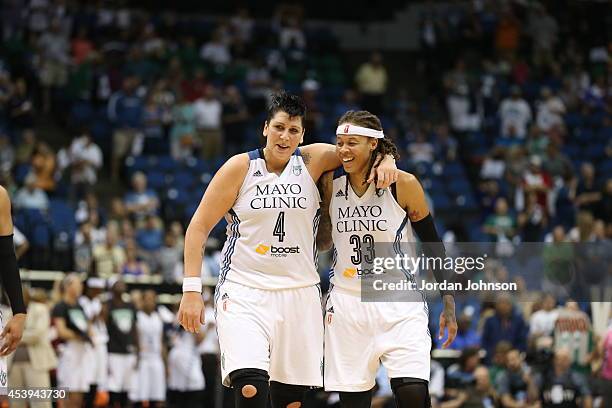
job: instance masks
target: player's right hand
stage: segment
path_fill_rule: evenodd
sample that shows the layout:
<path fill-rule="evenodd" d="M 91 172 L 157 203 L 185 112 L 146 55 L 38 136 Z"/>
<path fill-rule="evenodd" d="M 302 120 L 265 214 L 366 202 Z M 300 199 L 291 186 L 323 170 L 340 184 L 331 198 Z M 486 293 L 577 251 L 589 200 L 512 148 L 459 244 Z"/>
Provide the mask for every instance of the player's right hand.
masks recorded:
<path fill-rule="evenodd" d="M 184 292 L 180 304 L 178 314 L 178 321 L 185 330 L 192 333 L 199 333 L 201 325 L 204 324 L 204 305 L 201 293 L 197 292 Z"/>

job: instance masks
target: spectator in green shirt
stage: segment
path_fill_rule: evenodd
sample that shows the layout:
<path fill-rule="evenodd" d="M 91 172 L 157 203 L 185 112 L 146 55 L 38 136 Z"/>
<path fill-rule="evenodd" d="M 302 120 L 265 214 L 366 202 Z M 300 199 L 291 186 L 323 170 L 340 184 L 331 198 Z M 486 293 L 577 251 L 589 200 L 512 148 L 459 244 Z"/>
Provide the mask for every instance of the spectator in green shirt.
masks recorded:
<path fill-rule="evenodd" d="M 492 241 L 499 241 L 505 238 L 510 240 L 514 237 L 516 229 L 516 221 L 514 216 L 509 213 L 508 204 L 506 198 L 501 197 L 496 200 L 495 207 L 495 213 L 487 217 L 484 224 L 483 229 L 484 232 L 489 235 Z"/>

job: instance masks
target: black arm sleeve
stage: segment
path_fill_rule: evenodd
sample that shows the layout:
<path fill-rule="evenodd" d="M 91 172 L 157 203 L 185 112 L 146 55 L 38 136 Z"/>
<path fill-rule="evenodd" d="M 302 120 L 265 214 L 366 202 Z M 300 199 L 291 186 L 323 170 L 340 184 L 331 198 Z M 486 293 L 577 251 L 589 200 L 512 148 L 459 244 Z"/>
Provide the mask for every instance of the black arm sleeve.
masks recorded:
<path fill-rule="evenodd" d="M 444 260 L 446 255 L 444 245 L 438 234 L 431 214 L 428 214 L 426 217 L 419 221 L 411 223 L 413 228 L 422 243 L 423 253 L 427 258 L 438 258 L 442 260 L 441 264 L 444 264 Z M 438 283 L 445 282 L 449 283 L 454 282 L 454 271 L 448 271 L 440 264 L 441 268 L 434 267 L 440 263 L 434 262 L 433 274 Z M 440 290 L 440 296 L 449 295 L 454 296 L 454 291 L 450 290 Z"/>
<path fill-rule="evenodd" d="M 16 257 L 14 249 L 13 239 L 13 235 L 6 236 L 0 236 L 0 278 L 9 299 L 13 315 L 20 313 L 26 313 L 26 309 L 24 301 L 20 276 Z"/>

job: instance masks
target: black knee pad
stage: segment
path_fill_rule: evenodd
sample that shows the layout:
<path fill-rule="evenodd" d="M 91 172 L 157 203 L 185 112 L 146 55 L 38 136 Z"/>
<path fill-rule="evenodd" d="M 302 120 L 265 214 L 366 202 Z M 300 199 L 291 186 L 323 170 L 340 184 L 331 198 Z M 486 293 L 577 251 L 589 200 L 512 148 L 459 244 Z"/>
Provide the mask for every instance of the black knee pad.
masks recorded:
<path fill-rule="evenodd" d="M 269 375 L 265 370 L 255 369 L 241 369 L 234 371 L 229 375 L 231 383 L 235 396 L 235 404 L 236 408 L 266 408 L 267 406 L 269 391 Z"/>
<path fill-rule="evenodd" d="M 390 382 L 396 402 L 398 408 L 431 408 L 431 403 L 428 388 L 428 381 L 418 378 L 403 377 L 399 378 L 392 378 Z"/>
<path fill-rule="evenodd" d="M 361 392 L 340 392 L 339 395 L 341 404 L 341 408 L 371 408 L 372 395 L 373 389 L 367 391 Z"/>
<path fill-rule="evenodd" d="M 306 390 L 307 391 L 308 387 L 299 385 L 294 385 L 271 381 L 270 384 L 270 395 L 272 404 L 272 408 L 287 408 L 288 404 L 297 403 L 302 404 Z"/>

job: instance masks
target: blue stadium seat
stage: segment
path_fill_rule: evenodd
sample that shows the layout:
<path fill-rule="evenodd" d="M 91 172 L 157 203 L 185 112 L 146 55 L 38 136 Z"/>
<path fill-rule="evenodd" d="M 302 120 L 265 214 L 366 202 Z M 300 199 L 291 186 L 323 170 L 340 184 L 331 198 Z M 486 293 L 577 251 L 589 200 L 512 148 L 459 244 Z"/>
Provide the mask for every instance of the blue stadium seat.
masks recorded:
<path fill-rule="evenodd" d="M 587 160 L 592 161 L 597 161 L 605 156 L 605 145 L 602 143 L 592 143 L 585 147 L 584 156 Z"/>
<path fill-rule="evenodd" d="M 601 173 L 607 177 L 612 177 L 612 159 L 607 159 L 601 163 L 600 170 Z"/>
<path fill-rule="evenodd" d="M 573 139 L 577 141 L 582 144 L 583 143 L 590 143 L 594 138 L 594 133 L 591 128 L 585 127 L 578 127 L 580 128 L 576 128 L 574 132 Z"/>
<path fill-rule="evenodd" d="M 38 209 L 23 209 L 21 210 L 25 217 L 27 225 L 31 227 L 37 224 L 46 224 L 48 219 L 47 214 L 42 211 Z"/>
<path fill-rule="evenodd" d="M 465 176 L 465 171 L 462 164 L 457 161 L 453 161 L 455 162 L 448 162 L 444 165 L 443 170 L 443 174 L 446 176 L 455 177 L 459 177 L 464 178 Z"/>
<path fill-rule="evenodd" d="M 192 189 L 191 193 L 191 197 L 190 200 L 195 203 L 199 203 L 201 200 L 209 184 L 205 183 L 199 183 Z"/>
<path fill-rule="evenodd" d="M 167 184 L 167 175 L 159 171 L 152 171 L 147 174 L 147 186 L 158 191 L 164 188 Z"/>
<path fill-rule="evenodd" d="M 210 168 L 205 160 L 193 157 L 191 157 L 185 160 L 184 166 L 191 171 L 196 175 L 208 170 Z"/>
<path fill-rule="evenodd" d="M 582 155 L 582 148 L 580 145 L 574 144 L 568 144 L 564 146 L 563 145 L 562 152 L 570 158 L 574 157 L 578 157 Z"/>
<path fill-rule="evenodd" d="M 94 110 L 90 103 L 86 101 L 76 101 L 72 106 L 70 113 L 70 119 L 74 126 L 79 126 L 84 125 L 90 122 L 94 115 Z"/>
<path fill-rule="evenodd" d="M 173 173 L 179 169 L 179 163 L 170 156 L 159 156 L 157 165 L 157 169 L 163 172 L 169 173 Z"/>
<path fill-rule="evenodd" d="M 29 173 L 31 169 L 31 168 L 30 164 L 20 164 L 16 166 L 15 167 L 14 172 L 15 176 L 15 180 L 17 184 L 22 185 L 24 184 L 25 179 Z"/>
<path fill-rule="evenodd" d="M 192 202 L 185 207 L 183 220 L 186 224 L 190 221 L 194 214 L 199 204 L 200 203 L 194 203 Z"/>
<path fill-rule="evenodd" d="M 608 143 L 612 140 L 612 127 L 604 127 L 599 130 L 597 137 L 601 142 Z"/>
<path fill-rule="evenodd" d="M 583 121 L 583 118 L 581 114 L 576 112 L 568 112 L 565 116 L 565 123 L 567 127 L 572 128 L 578 127 L 582 125 Z"/>
<path fill-rule="evenodd" d="M 128 156 L 125 160 L 125 164 L 127 171 L 128 175 L 131 177 L 132 174 L 139 171 L 146 173 L 150 168 L 149 164 L 149 160 L 147 156 Z"/>
<path fill-rule="evenodd" d="M 453 179 L 452 182 L 446 184 L 446 188 L 449 193 L 455 196 L 462 195 L 471 194 L 471 185 L 465 178 L 458 178 Z"/>
<path fill-rule="evenodd" d="M 67 233 L 69 237 L 73 237 L 77 227 L 73 207 L 63 200 L 54 199 L 50 201 L 49 212 L 53 234 L 56 237 L 62 233 Z"/>
<path fill-rule="evenodd" d="M 485 242 L 489 241 L 489 238 L 482 232 L 482 228 L 481 224 L 477 223 L 478 224 L 473 224 L 468 227 L 468 236 L 470 241 L 473 242 Z"/>
<path fill-rule="evenodd" d="M 479 206 L 471 192 L 466 192 L 456 196 L 454 201 L 456 205 L 462 209 L 467 210 L 478 210 Z"/>
<path fill-rule="evenodd" d="M 604 119 L 606 116 L 606 112 L 602 110 L 598 110 L 587 117 L 586 119 L 588 123 L 591 127 L 598 128 L 602 126 L 603 124 Z"/>
<path fill-rule="evenodd" d="M 18 228 L 24 235 L 27 227 L 27 221 L 24 213 L 20 210 L 16 210 L 13 215 L 13 220 L 14 226 Z"/>
<path fill-rule="evenodd" d="M 33 226 L 31 236 L 29 237 L 33 247 L 42 248 L 46 248 L 50 247 L 51 241 L 51 232 L 49 226 L 46 224 L 37 224 Z"/>
<path fill-rule="evenodd" d="M 170 204 L 185 205 L 189 202 L 190 196 L 189 192 L 184 189 L 180 189 L 172 187 L 167 190 L 165 196 L 165 201 Z"/>
<path fill-rule="evenodd" d="M 172 184 L 175 188 L 182 189 L 190 190 L 195 184 L 196 179 L 191 172 L 184 171 L 180 171 L 174 175 L 174 179 Z"/>
<path fill-rule="evenodd" d="M 443 211 L 447 210 L 451 208 L 452 204 L 450 200 L 446 194 L 440 193 L 436 193 L 438 194 L 432 194 L 431 197 L 434 203 L 434 209 L 437 210 Z"/>

